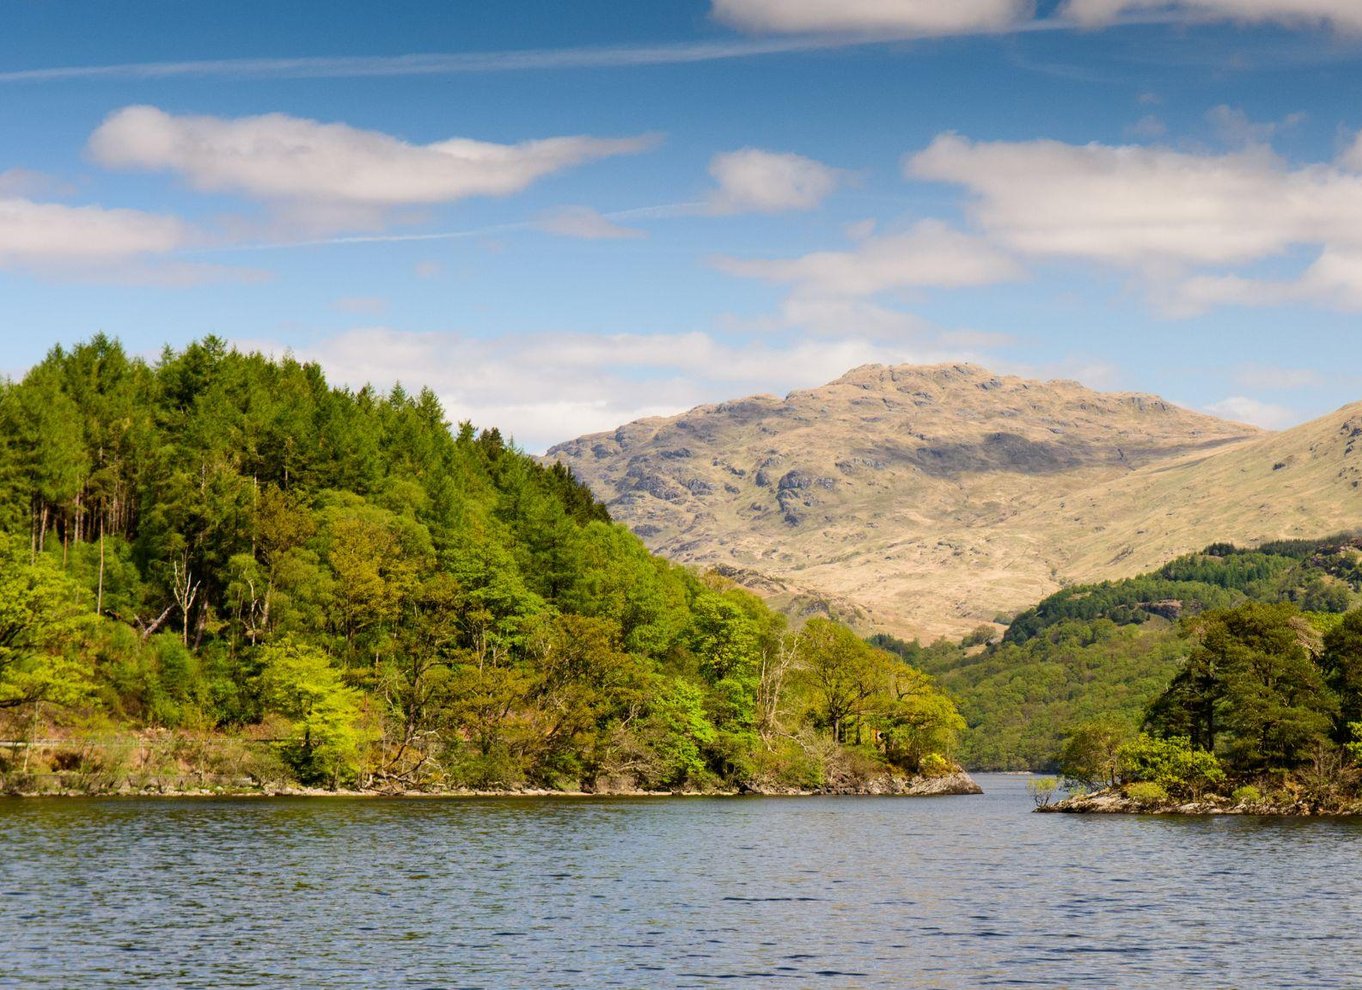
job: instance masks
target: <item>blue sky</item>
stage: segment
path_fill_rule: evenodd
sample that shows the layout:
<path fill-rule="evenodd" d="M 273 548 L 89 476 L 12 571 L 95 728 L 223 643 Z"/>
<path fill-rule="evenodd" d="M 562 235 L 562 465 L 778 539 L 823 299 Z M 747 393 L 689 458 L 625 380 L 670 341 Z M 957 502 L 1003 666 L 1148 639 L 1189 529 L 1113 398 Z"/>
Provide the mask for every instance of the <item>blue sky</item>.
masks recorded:
<path fill-rule="evenodd" d="M 0 368 L 17 375 L 52 346 L 107 331 L 144 354 L 212 332 L 243 345 L 318 359 L 338 381 L 434 387 L 454 418 L 503 427 L 530 450 L 635 418 L 763 390 L 779 393 L 828 381 L 858 363 L 972 360 L 1000 370 L 1144 392 L 1277 428 L 1362 398 L 1362 104 L 1362 6 L 1351 0 L 1025 0 L 614 0 L 310 4 L 26 1 L 5 4 L 0 59 Z"/>

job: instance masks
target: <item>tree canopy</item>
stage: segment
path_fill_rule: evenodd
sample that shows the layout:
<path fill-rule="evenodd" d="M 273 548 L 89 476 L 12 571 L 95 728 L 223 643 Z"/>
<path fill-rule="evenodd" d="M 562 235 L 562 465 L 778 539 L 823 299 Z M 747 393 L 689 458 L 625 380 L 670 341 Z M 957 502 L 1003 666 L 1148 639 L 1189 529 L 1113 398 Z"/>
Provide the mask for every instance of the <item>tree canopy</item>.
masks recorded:
<path fill-rule="evenodd" d="M 145 362 L 101 335 L 72 349 L 55 349 L 26 375 L 0 389 L 0 706 L 29 711 L 41 701 L 77 720 L 97 711 L 123 729 L 182 728 L 272 740 L 302 782 L 401 787 L 732 787 L 772 778 L 818 786 L 827 742 L 861 742 L 880 767 L 915 770 L 927 754 L 948 755 L 954 742 L 955 709 L 926 677 L 838 629 L 828 634 L 857 644 L 850 654 L 827 657 L 754 596 L 715 576 L 699 574 L 652 556 L 564 467 L 527 457 L 497 430 L 449 425 L 434 393 L 333 388 L 316 364 L 240 352 L 211 337 Z M 861 701 L 829 722 L 813 665 L 831 678 L 860 678 L 877 700 L 874 713 Z M 910 746 L 869 718 L 888 719 L 895 704 L 919 741 Z M 891 700 L 892 686 L 912 683 L 913 691 Z"/>

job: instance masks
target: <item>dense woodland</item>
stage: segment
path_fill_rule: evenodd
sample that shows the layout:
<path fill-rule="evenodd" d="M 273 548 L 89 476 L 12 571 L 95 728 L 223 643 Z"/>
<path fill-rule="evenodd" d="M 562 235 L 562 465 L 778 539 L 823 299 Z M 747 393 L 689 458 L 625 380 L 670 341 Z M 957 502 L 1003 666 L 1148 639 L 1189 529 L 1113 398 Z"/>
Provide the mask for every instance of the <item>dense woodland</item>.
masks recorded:
<path fill-rule="evenodd" d="M 814 620 L 797 633 L 749 592 L 652 557 L 562 466 L 546 467 L 519 452 L 494 429 L 450 428 L 434 395 L 333 388 L 316 365 L 238 353 L 212 337 L 147 363 L 103 336 L 70 350 L 56 349 L 21 380 L 0 387 L 0 739 L 0 784 L 29 790 L 52 778 L 91 789 L 154 786 L 186 777 L 234 786 L 290 783 L 411 790 L 465 788 L 813 788 L 852 785 L 875 774 L 945 771 L 961 722 L 950 701 L 918 670 L 828 621 Z"/>
<path fill-rule="evenodd" d="M 926 648 L 884 639 L 881 643 L 934 673 L 958 699 L 969 726 L 963 753 L 969 766 L 1060 770 L 1081 786 L 1143 782 L 1180 796 L 1236 786 L 1285 794 L 1293 786 L 1342 800 L 1356 793 L 1362 748 L 1362 560 L 1362 539 L 1339 536 L 1326 540 L 1281 542 L 1247 550 L 1220 543 L 1170 563 L 1156 572 L 1129 580 L 1066 588 L 1015 618 L 999 642 L 982 632 L 960 644 L 939 643 Z"/>

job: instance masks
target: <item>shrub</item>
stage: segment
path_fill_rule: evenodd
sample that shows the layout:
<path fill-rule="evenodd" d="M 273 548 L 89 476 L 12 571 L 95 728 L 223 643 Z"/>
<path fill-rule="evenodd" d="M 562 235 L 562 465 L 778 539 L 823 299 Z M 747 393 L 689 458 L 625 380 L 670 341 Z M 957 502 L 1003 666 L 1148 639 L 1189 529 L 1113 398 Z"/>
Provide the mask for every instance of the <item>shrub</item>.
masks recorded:
<path fill-rule="evenodd" d="M 923 776 L 930 777 L 936 777 L 947 776 L 955 771 L 955 766 L 947 759 L 939 753 L 928 753 L 921 760 L 918 767 L 918 773 Z"/>
<path fill-rule="evenodd" d="M 1154 782 L 1168 792 L 1199 799 L 1204 791 L 1223 783 L 1226 777 L 1215 754 L 1194 748 L 1186 736 L 1161 739 L 1142 734 L 1134 740 L 1120 747 L 1119 762 L 1121 777 L 1126 782 Z"/>
<path fill-rule="evenodd" d="M 1048 806 L 1052 801 L 1059 785 L 1059 781 L 1054 777 L 1037 777 L 1028 781 L 1027 788 L 1037 808 Z"/>
<path fill-rule="evenodd" d="M 1231 795 L 1232 800 L 1237 804 L 1258 804 L 1264 799 L 1260 789 L 1253 785 L 1244 785 L 1235 789 Z"/>
<path fill-rule="evenodd" d="M 1127 797 L 1142 804 L 1155 804 L 1165 802 L 1169 799 L 1168 791 L 1160 784 L 1150 781 L 1140 781 L 1126 785 L 1125 792 Z"/>

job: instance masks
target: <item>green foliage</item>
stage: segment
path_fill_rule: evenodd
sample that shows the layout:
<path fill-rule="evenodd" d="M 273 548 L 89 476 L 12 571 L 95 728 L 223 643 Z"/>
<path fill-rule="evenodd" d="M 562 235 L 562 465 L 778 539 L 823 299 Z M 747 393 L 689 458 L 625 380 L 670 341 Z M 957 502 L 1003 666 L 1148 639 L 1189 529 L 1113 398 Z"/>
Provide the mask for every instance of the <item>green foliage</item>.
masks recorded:
<path fill-rule="evenodd" d="M 1137 781 L 1125 786 L 1124 791 L 1127 797 L 1142 804 L 1151 805 L 1158 805 L 1169 801 L 1169 794 L 1166 788 L 1157 782 L 1149 781 Z"/>
<path fill-rule="evenodd" d="M 1134 734 L 1129 724 L 1117 718 L 1108 717 L 1083 722 L 1074 729 L 1066 739 L 1057 760 L 1060 771 L 1066 779 L 1088 788 L 1116 786 L 1121 772 L 1121 749 L 1130 742 Z"/>
<path fill-rule="evenodd" d="M 1059 787 L 1060 782 L 1054 776 L 1043 776 L 1028 780 L 1027 789 L 1037 807 L 1049 807 Z"/>
<path fill-rule="evenodd" d="M 1051 768 L 1066 737 L 1082 722 L 1111 718 L 1138 725 L 1150 700 L 1165 688 L 1186 654 L 1186 644 L 1163 618 L 1132 626 L 1120 626 L 1100 618 L 1091 622 L 1070 621 L 1056 625 L 1024 644 L 1004 643 L 976 655 L 950 643 L 924 648 L 918 663 L 935 676 L 941 688 L 955 699 L 968 726 L 959 750 L 966 766 L 984 769 L 1015 770 Z"/>
<path fill-rule="evenodd" d="M 1253 785 L 1249 784 L 1237 787 L 1231 793 L 1231 800 L 1236 804 L 1243 804 L 1254 805 L 1262 802 L 1263 796 L 1259 788 Z"/>
<path fill-rule="evenodd" d="M 0 708 L 27 714 L 69 705 L 74 719 L 102 706 L 119 728 L 207 735 L 284 736 L 280 750 L 295 778 L 309 783 L 418 789 L 463 786 L 729 788 L 773 781 L 815 787 L 846 762 L 836 740 L 863 744 L 853 759 L 904 771 L 952 752 L 961 722 L 933 682 L 832 624 L 798 636 L 760 600 L 719 577 L 698 575 L 652 556 L 565 467 L 528 458 L 496 429 L 449 428 L 434 394 L 332 388 L 317 365 L 236 352 L 212 336 L 147 363 L 102 335 L 72 350 L 55 349 L 21 381 L 0 386 Z"/>
<path fill-rule="evenodd" d="M 1109 719 L 1134 726 L 1148 715 L 1150 728 L 1164 734 L 1189 736 L 1200 748 L 1215 748 L 1235 769 L 1296 768 L 1322 737 L 1346 743 L 1348 721 L 1362 719 L 1362 611 L 1344 612 L 1362 591 L 1362 545 L 1356 536 L 1344 535 L 1322 540 L 1280 541 L 1249 550 L 1220 543 L 1170 562 L 1156 572 L 1127 580 L 1068 587 L 1015 617 L 1002 642 L 978 651 L 975 639 L 915 648 L 915 658 L 956 699 L 968 725 L 960 751 L 966 765 L 984 769 L 1058 768 L 1064 744 L 1084 722 Z M 1234 660 L 1210 655 L 1228 647 Z"/>
<path fill-rule="evenodd" d="M 1141 734 L 1118 750 L 1118 771 L 1121 779 L 1127 782 L 1151 782 L 1171 793 L 1198 798 L 1207 790 L 1216 787 L 1225 781 L 1225 773 L 1214 753 L 1195 748 L 1187 737 L 1159 738 Z"/>
<path fill-rule="evenodd" d="M 1291 768 L 1300 765 L 1306 753 L 1328 733 L 1340 705 L 1313 656 L 1313 634 L 1292 605 L 1249 602 L 1234 609 L 1207 613 L 1192 625 L 1198 643 L 1167 691 L 1152 704 L 1147 721 L 1166 735 L 1186 734 L 1196 746 L 1209 750 L 1223 749 L 1236 769 Z"/>
<path fill-rule="evenodd" d="M 283 752 L 304 783 L 321 782 L 334 786 L 358 781 L 362 770 L 367 734 L 361 722 L 362 697 L 359 692 L 344 685 L 338 672 L 324 653 L 312 647 L 286 641 L 261 650 L 259 684 L 262 702 L 267 709 L 281 713 L 292 722 L 291 733 Z"/>
<path fill-rule="evenodd" d="M 44 702 L 62 706 L 76 706 L 89 699 L 94 689 L 91 664 L 82 642 L 88 626 L 83 591 L 45 558 L 30 560 L 30 553 L 15 540 L 0 535 L 0 709 L 29 709 Z"/>

